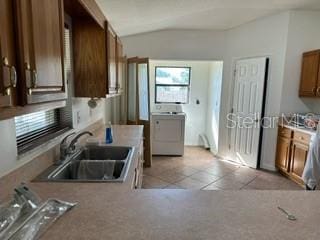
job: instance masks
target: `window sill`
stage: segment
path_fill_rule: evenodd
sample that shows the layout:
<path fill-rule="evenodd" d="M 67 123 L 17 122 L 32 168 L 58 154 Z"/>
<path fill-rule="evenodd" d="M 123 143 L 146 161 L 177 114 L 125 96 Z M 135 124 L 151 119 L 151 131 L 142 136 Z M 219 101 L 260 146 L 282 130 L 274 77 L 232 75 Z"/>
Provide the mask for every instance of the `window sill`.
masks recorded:
<path fill-rule="evenodd" d="M 55 129 L 50 132 L 46 133 L 46 135 L 42 136 L 41 137 L 36 139 L 33 141 L 19 147 L 18 148 L 18 155 L 21 155 L 30 151 L 39 146 L 43 145 L 43 143 L 45 143 L 57 137 L 72 129 L 69 127 L 64 127 L 66 128 Z"/>
<path fill-rule="evenodd" d="M 41 144 L 37 144 L 29 148 L 20 151 L 18 154 L 17 160 L 21 161 L 19 160 L 27 161 L 36 157 L 51 149 L 57 145 L 60 144 L 61 140 L 67 135 L 75 131 L 73 130 L 75 129 L 68 128 L 64 128 L 66 129 L 61 129 L 61 130 L 48 136 L 43 138 Z"/>

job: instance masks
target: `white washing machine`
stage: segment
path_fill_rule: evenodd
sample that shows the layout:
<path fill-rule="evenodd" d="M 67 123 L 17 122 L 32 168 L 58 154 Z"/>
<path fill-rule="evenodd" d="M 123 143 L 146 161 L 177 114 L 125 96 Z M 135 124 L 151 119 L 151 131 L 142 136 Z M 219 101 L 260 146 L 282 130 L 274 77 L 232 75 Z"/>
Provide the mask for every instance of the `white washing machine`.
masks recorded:
<path fill-rule="evenodd" d="M 151 114 L 152 120 L 152 155 L 175 155 L 180 156 L 184 154 L 184 149 L 185 127 L 185 121 L 186 117 L 185 113 L 181 112 L 155 112 Z"/>

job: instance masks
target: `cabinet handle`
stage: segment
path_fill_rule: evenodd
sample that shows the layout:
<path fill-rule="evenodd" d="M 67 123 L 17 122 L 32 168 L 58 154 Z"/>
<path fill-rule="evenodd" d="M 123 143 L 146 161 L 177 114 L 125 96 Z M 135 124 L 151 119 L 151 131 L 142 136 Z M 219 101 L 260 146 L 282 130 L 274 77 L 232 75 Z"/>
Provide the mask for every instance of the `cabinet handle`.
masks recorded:
<path fill-rule="evenodd" d="M 38 81 L 37 77 L 38 78 L 36 70 L 33 70 L 32 73 L 32 88 L 36 88 L 37 86 L 37 79 Z"/>
<path fill-rule="evenodd" d="M 9 68 L 9 75 L 10 85 L 8 86 L 6 86 L 5 93 L 6 95 L 10 96 L 12 88 L 16 88 L 17 84 L 17 74 L 16 69 L 12 64 L 12 66 L 10 65 L 7 57 L 4 57 L 3 60 L 3 66 L 7 68 Z"/>
<path fill-rule="evenodd" d="M 26 63 L 26 70 L 30 72 L 30 87 L 28 89 L 28 95 L 32 95 L 33 91 L 33 89 L 37 88 L 37 83 L 38 79 L 37 72 L 36 70 L 31 70 L 30 64 Z"/>
<path fill-rule="evenodd" d="M 10 71 L 10 81 L 13 88 L 16 88 L 17 84 L 18 81 L 17 76 L 16 68 L 13 66 L 11 66 Z"/>

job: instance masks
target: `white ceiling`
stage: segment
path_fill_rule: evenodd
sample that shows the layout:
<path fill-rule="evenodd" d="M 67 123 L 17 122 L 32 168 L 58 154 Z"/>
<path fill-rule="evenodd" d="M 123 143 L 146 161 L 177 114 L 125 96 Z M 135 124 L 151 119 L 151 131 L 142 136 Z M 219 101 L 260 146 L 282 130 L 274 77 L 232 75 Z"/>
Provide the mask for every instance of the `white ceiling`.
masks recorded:
<path fill-rule="evenodd" d="M 118 35 L 123 36 L 153 31 L 168 29 L 199 29 L 224 30 L 235 27 L 258 18 L 277 13 L 283 11 L 292 9 L 315 10 L 320 10 L 320 0 L 96 0 Z"/>

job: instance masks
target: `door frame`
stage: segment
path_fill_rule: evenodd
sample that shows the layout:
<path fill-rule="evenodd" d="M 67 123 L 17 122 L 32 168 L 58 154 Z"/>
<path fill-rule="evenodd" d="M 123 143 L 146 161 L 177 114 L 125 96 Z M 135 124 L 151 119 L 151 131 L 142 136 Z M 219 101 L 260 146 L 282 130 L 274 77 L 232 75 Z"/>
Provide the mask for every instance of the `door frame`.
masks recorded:
<path fill-rule="evenodd" d="M 131 63 L 135 63 L 137 64 L 138 57 L 137 56 L 135 57 L 127 58 L 127 76 L 126 81 L 127 81 L 126 85 L 127 85 L 126 91 L 126 95 L 129 96 L 129 64 Z M 129 102 L 130 100 L 128 96 L 127 98 L 127 118 L 127 124 L 130 125 L 134 125 L 138 124 L 139 106 L 136 106 L 135 117 L 135 121 L 132 121 L 128 119 L 129 115 Z M 137 82 L 138 74 L 136 70 L 136 102 L 140 101 L 139 100 L 139 96 L 137 90 L 138 92 L 138 80 Z M 136 68 L 137 70 L 137 67 Z"/>
<path fill-rule="evenodd" d="M 150 122 L 150 73 L 149 58 L 138 58 L 137 65 L 137 70 L 138 70 L 138 64 L 142 63 L 146 63 L 147 64 L 147 68 L 148 84 L 147 88 L 148 90 L 148 111 L 149 115 L 148 119 L 149 119 L 147 122 L 151 123 Z M 140 120 L 139 117 L 140 113 L 139 104 L 137 107 L 138 116 L 137 117 L 138 124 L 146 122 L 145 120 Z M 137 86 L 137 91 L 138 94 L 139 87 L 138 75 L 138 71 L 137 72 L 136 70 Z M 138 102 L 139 102 L 139 93 L 138 95 L 137 93 Z"/>
<path fill-rule="evenodd" d="M 147 84 L 148 94 L 148 120 L 140 120 L 140 110 L 139 105 L 138 103 L 137 106 L 137 119 L 138 125 L 143 125 L 144 127 L 144 166 L 147 167 L 151 167 L 152 165 L 152 156 L 151 151 L 152 153 L 151 128 L 151 124 L 150 103 L 150 69 L 149 58 L 138 58 L 137 63 L 137 69 L 136 73 L 137 81 L 136 88 L 137 86 L 137 94 L 138 102 L 139 104 L 139 87 L 138 72 L 139 74 L 138 68 L 139 64 L 147 64 L 147 72 L 148 80 Z"/>
<path fill-rule="evenodd" d="M 130 125 L 143 125 L 144 127 L 143 133 L 144 139 L 143 144 L 144 142 L 144 166 L 147 167 L 151 167 L 152 163 L 151 146 L 151 132 L 150 99 L 150 73 L 149 58 L 145 58 L 133 57 L 127 59 L 127 66 L 129 70 L 129 64 L 132 63 L 136 63 L 136 99 L 135 97 L 136 101 L 135 121 L 131 121 L 128 119 L 129 113 L 129 107 L 127 109 L 127 124 Z M 140 120 L 139 95 L 139 79 L 138 81 L 139 76 L 138 65 L 146 62 L 147 66 L 148 86 L 147 85 L 148 93 L 148 120 Z M 126 93 L 128 97 L 129 89 L 129 71 L 127 71 L 127 86 Z M 129 98 L 127 98 L 127 105 L 129 106 Z"/>
<path fill-rule="evenodd" d="M 266 68 L 264 80 L 263 98 L 262 105 L 261 113 L 261 117 L 262 121 L 265 116 L 265 110 L 267 102 L 266 103 L 268 92 L 268 82 L 270 74 L 271 59 L 271 55 L 255 55 L 257 56 L 240 57 L 236 57 L 232 58 L 232 69 L 231 73 L 232 75 L 231 80 L 232 78 L 231 84 L 229 90 L 229 95 L 230 97 L 228 98 L 229 104 L 227 114 L 228 114 L 232 113 L 233 103 L 234 98 L 233 94 L 235 89 L 235 82 L 236 74 L 235 76 L 236 69 L 236 65 L 238 61 L 243 60 L 259 58 L 266 58 Z M 260 169 L 261 161 L 262 146 L 263 136 L 263 128 L 261 123 L 259 138 L 257 161 L 257 164 L 256 169 Z M 231 130 L 232 129 L 228 128 L 228 151 L 231 152 Z M 234 152 L 232 151 L 233 156 Z"/>

